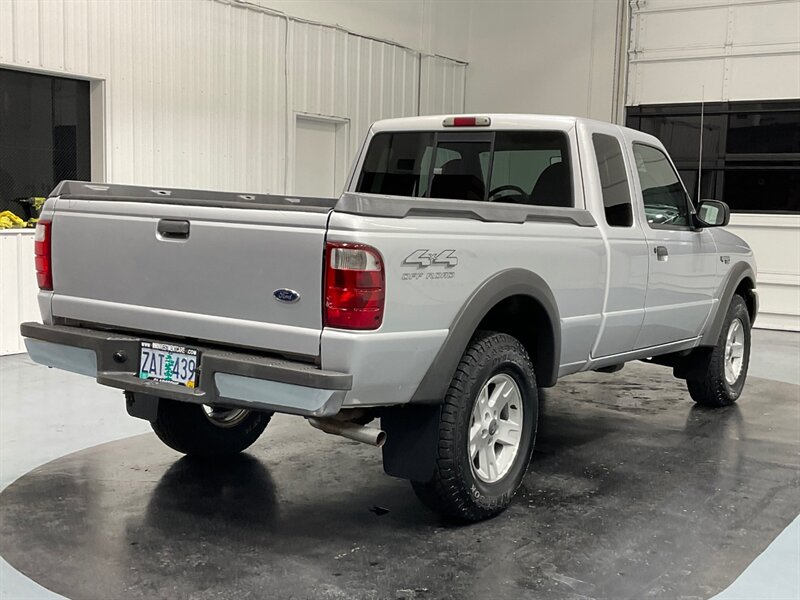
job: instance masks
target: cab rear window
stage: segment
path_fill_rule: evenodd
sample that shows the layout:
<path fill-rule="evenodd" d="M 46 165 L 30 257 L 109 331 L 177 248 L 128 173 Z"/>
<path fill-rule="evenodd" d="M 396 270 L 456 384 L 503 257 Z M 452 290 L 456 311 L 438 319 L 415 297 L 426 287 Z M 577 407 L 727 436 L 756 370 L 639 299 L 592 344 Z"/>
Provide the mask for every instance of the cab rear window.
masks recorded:
<path fill-rule="evenodd" d="M 470 132 L 389 132 L 375 135 L 369 146 L 357 185 L 357 192 L 423 198 L 438 198 L 563 207 L 574 207 L 568 140 L 565 133 L 556 131 L 514 131 Z"/>

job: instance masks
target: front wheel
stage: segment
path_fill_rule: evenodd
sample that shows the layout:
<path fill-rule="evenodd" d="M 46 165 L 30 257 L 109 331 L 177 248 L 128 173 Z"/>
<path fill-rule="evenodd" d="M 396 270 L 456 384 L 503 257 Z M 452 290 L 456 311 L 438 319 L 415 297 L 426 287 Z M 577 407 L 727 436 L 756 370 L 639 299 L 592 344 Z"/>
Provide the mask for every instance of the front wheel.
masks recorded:
<path fill-rule="evenodd" d="M 702 368 L 696 369 L 693 374 L 687 378 L 687 384 L 691 397 L 697 404 L 710 407 L 721 407 L 731 405 L 739 398 L 745 383 L 749 363 L 751 336 L 751 324 L 745 301 L 741 296 L 734 295 L 727 312 L 720 336 L 715 347 L 711 349 L 703 359 Z"/>
<path fill-rule="evenodd" d="M 538 397 L 534 373 L 530 358 L 521 343 L 510 335 L 492 332 L 479 332 L 470 343 L 459 364 L 448 391 L 440 415 L 434 477 L 428 482 L 412 482 L 413 489 L 423 503 L 446 518 L 463 522 L 479 521 L 495 516 L 507 507 L 525 475 L 533 449 L 538 417 Z"/>
<path fill-rule="evenodd" d="M 161 441 L 171 448 L 186 455 L 207 458 L 220 458 L 236 454 L 246 449 L 258 439 L 271 419 L 272 413 L 251 411 L 246 409 L 238 409 L 211 407 L 161 398 L 159 402 L 157 419 L 151 423 L 152 428 Z"/>

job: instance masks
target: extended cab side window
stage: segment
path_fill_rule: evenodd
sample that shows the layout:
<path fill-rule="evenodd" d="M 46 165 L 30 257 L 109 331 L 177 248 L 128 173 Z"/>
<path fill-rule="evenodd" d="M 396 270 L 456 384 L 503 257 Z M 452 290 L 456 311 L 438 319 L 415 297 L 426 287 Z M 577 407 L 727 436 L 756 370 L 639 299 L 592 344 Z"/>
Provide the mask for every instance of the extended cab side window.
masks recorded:
<path fill-rule="evenodd" d="M 379 133 L 371 140 L 358 180 L 357 191 L 365 193 L 549 206 L 574 207 L 572 177 L 567 135 L 559 131 L 508 131 L 464 132 L 448 131 L 434 134 L 430 132 L 405 132 Z"/>
<path fill-rule="evenodd" d="M 628 179 L 620 143 L 616 138 L 610 135 L 595 133 L 592 137 L 597 163 L 598 172 L 602 190 L 606 222 L 610 227 L 630 227 L 633 223 L 632 207 Z"/>
<path fill-rule="evenodd" d="M 571 173 L 566 135 L 560 132 L 532 131 L 501 132 L 496 132 L 490 180 L 489 199 L 495 202 L 502 202 L 542 206 L 574 207 L 572 191 Z M 488 155 L 482 162 L 488 163 Z"/>
<path fill-rule="evenodd" d="M 647 144 L 633 143 L 633 152 L 642 191 L 646 218 L 649 225 L 654 228 L 688 227 L 690 223 L 688 198 L 680 180 L 664 152 Z"/>

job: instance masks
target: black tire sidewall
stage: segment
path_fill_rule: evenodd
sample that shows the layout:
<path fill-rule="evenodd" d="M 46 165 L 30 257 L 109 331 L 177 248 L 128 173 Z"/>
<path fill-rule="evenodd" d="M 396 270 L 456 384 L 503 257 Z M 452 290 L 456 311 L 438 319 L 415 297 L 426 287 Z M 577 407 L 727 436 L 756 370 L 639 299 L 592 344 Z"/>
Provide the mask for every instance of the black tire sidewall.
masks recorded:
<path fill-rule="evenodd" d="M 203 406 L 165 399 L 160 399 L 158 418 L 152 425 L 155 432 L 162 441 L 172 448 L 188 455 L 212 458 L 233 455 L 245 449 L 258 439 L 271 419 L 272 413 L 251 411 L 238 423 L 229 427 L 222 427 L 211 422 L 205 413 Z"/>
<path fill-rule="evenodd" d="M 465 395 L 467 400 L 463 403 L 464 407 L 459 414 L 459 420 L 454 441 L 454 455 L 469 495 L 473 502 L 482 507 L 491 508 L 499 502 L 505 502 L 517 489 L 528 468 L 535 440 L 538 418 L 538 396 L 534 374 L 527 354 L 509 343 L 502 351 L 484 356 L 479 367 L 469 379 L 470 383 Z M 473 472 L 468 447 L 469 426 L 473 408 L 481 389 L 491 377 L 501 373 L 506 374 L 513 378 L 521 393 L 523 406 L 523 422 L 520 447 L 509 472 L 499 482 L 487 483 L 477 478 Z M 520 344 L 513 338 L 505 336 L 518 345 Z"/>

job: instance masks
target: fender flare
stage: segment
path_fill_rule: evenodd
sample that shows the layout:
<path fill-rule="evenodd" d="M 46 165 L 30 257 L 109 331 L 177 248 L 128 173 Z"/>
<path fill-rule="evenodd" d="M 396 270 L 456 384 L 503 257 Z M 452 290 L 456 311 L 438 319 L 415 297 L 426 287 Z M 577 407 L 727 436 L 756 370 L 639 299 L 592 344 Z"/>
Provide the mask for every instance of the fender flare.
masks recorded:
<path fill-rule="evenodd" d="M 537 383 L 540 387 L 551 387 L 557 380 L 560 360 L 561 332 L 558 307 L 551 289 L 541 277 L 530 271 L 518 267 L 499 272 L 483 282 L 464 304 L 451 325 L 443 346 L 431 364 L 412 398 L 411 403 L 437 404 L 442 402 L 460 360 L 479 324 L 494 306 L 511 296 L 528 296 L 537 302 L 546 313 L 550 329 L 546 332 L 552 343 L 547 356 L 538 356 Z"/>
<path fill-rule="evenodd" d="M 699 346 L 714 346 L 717 344 L 728 309 L 737 288 L 743 280 L 750 279 L 755 287 L 756 278 L 752 268 L 747 262 L 738 262 L 729 270 L 719 289 L 718 297 L 719 301 L 714 310 L 715 311 L 709 318 L 708 325 L 701 339 Z M 755 319 L 755 313 L 752 318 Z"/>

